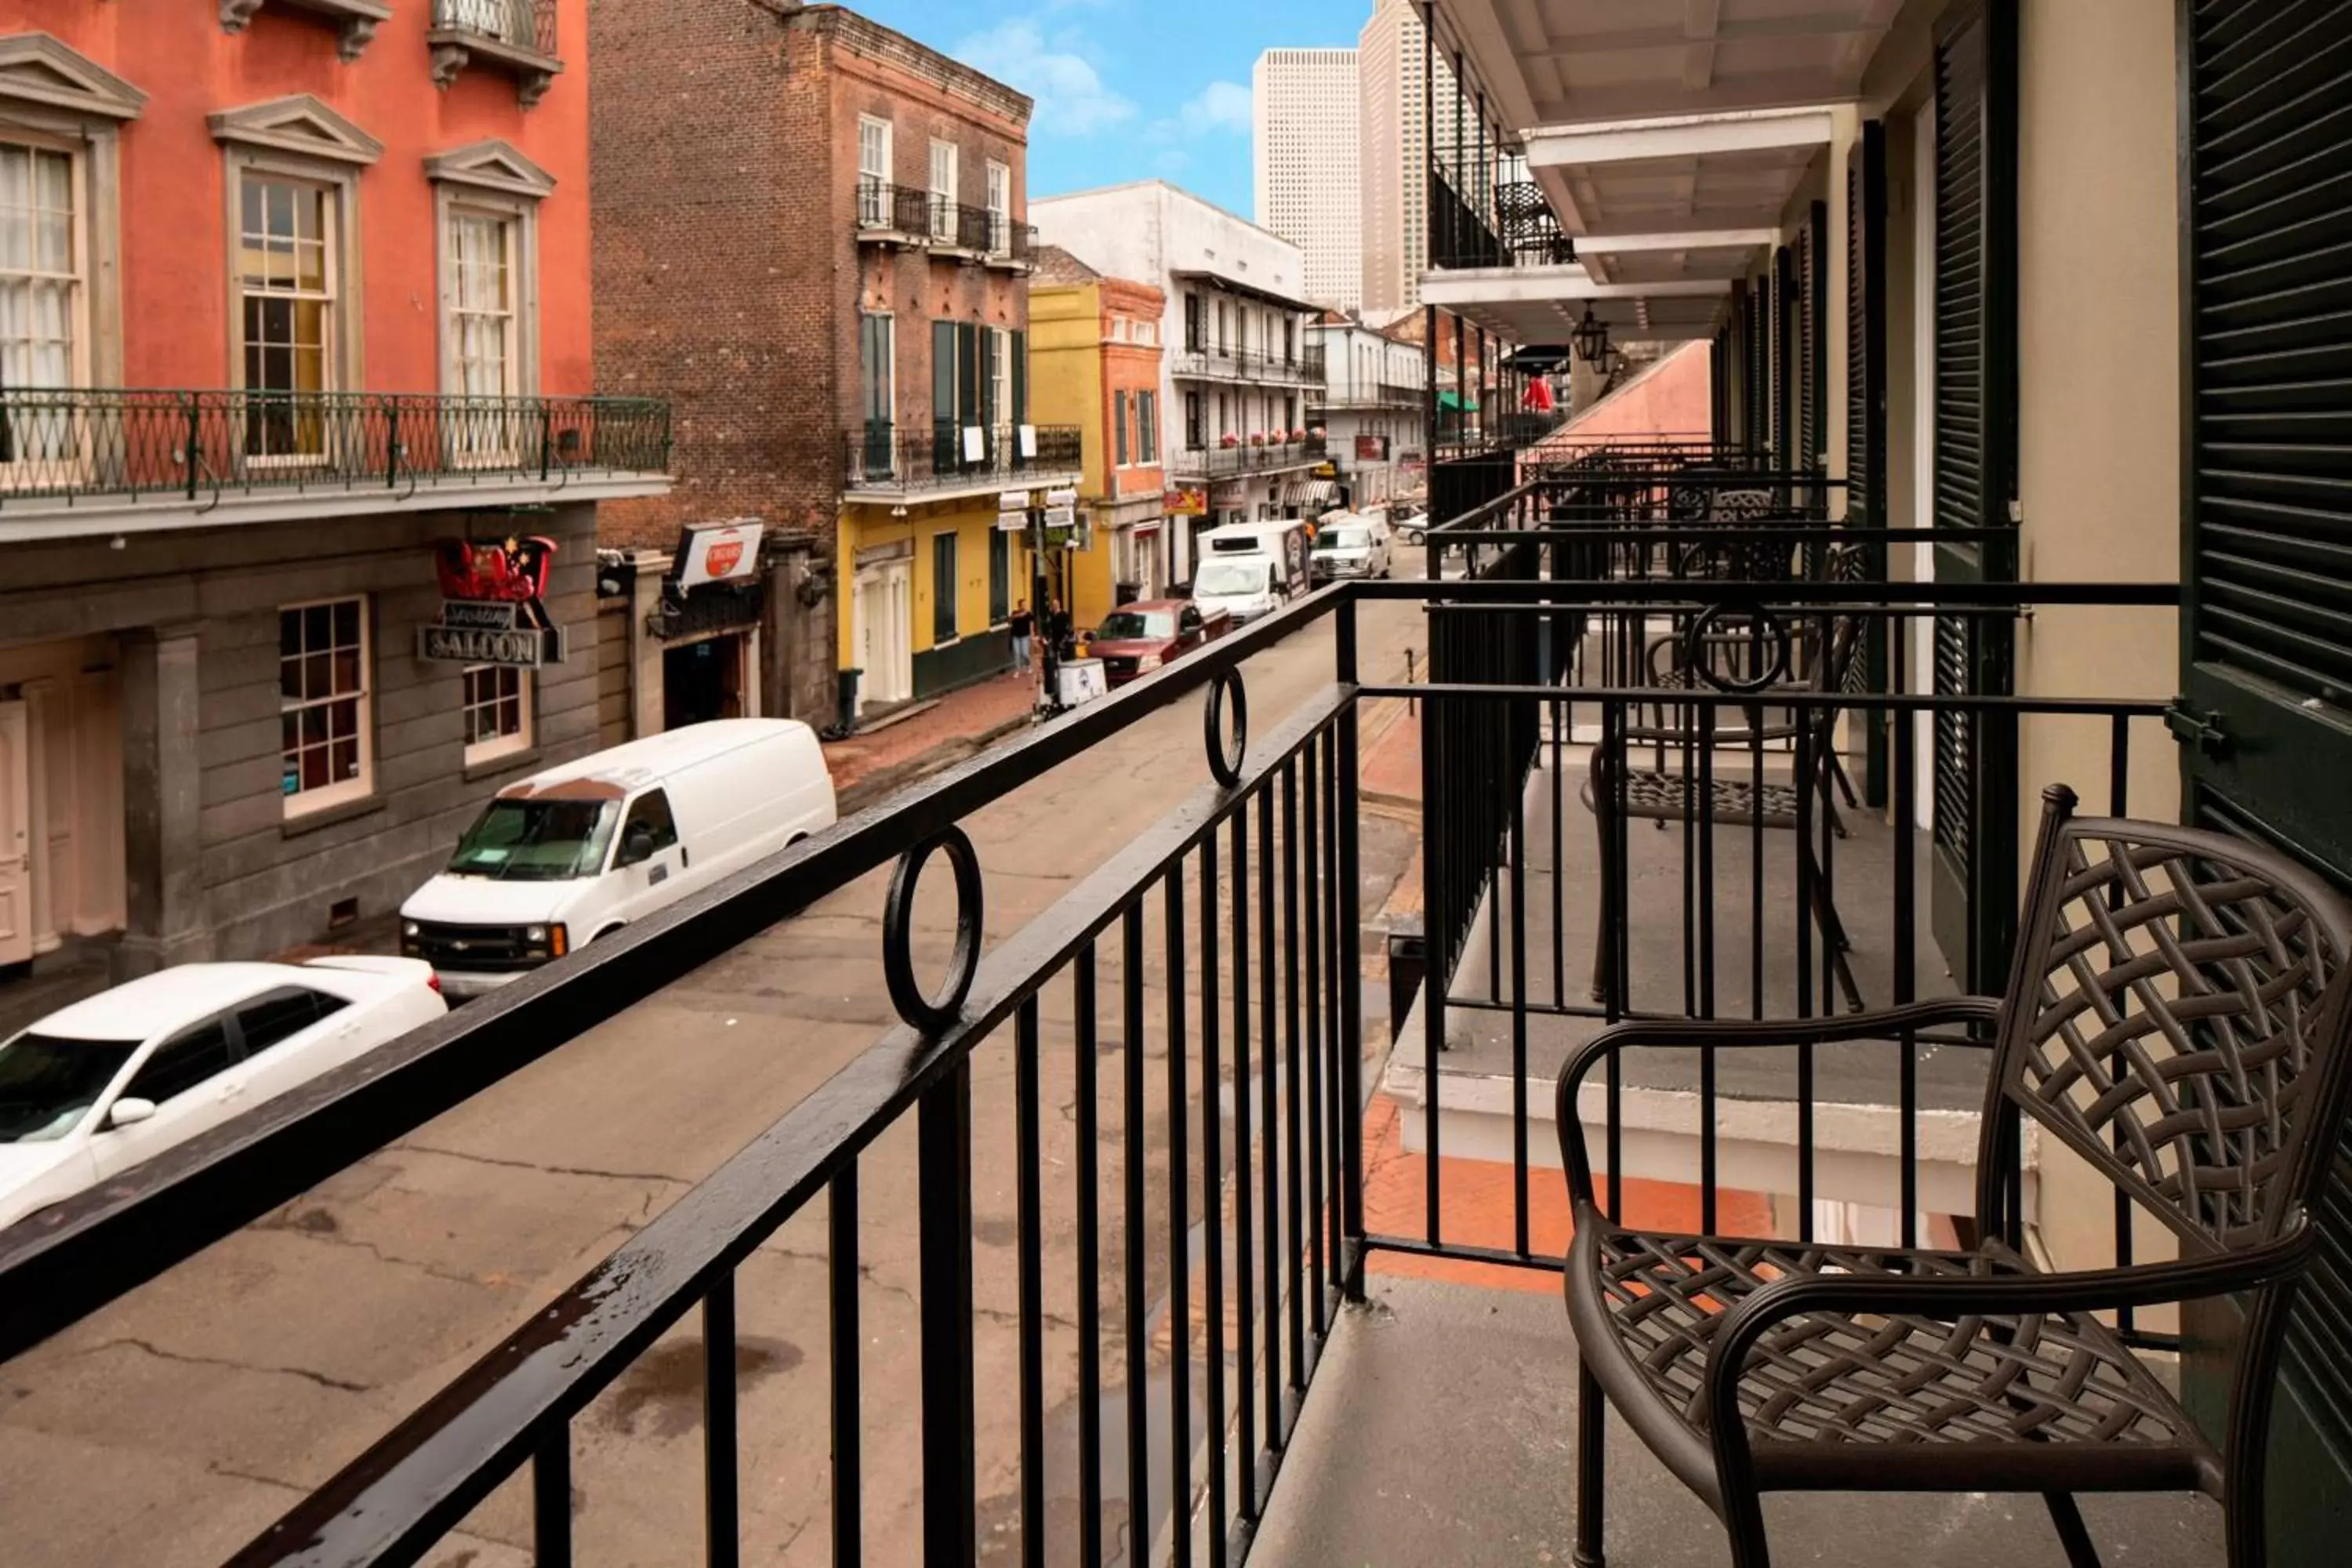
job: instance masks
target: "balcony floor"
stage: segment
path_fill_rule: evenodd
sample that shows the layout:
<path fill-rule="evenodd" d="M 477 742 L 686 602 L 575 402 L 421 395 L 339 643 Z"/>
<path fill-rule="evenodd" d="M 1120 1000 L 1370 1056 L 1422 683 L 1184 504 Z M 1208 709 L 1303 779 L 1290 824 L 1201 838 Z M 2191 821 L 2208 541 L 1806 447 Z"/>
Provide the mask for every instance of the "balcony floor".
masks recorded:
<path fill-rule="evenodd" d="M 1368 1307 L 1344 1312 L 1328 1343 L 1250 1560 L 1254 1568 L 1376 1568 L 1409 1564 L 1568 1564 L 1574 1540 L 1575 1361 L 1566 1314 L 1558 1295 L 1374 1275 Z M 1765 1510 L 1780 1563 L 1878 1565 L 1898 1560 L 1912 1568 L 2061 1568 L 2065 1558 L 2039 1500 L 2005 1495 L 1775 1494 Z M 1713 1568 L 1729 1558 L 1716 1519 L 1612 1420 L 1609 1462 L 1610 1562 L 1617 1568 Z M 2223 1561 L 2221 1510 L 2194 1495 L 2083 1497 L 2085 1522 L 2111 1563 L 2143 1568 L 2204 1568 Z"/>

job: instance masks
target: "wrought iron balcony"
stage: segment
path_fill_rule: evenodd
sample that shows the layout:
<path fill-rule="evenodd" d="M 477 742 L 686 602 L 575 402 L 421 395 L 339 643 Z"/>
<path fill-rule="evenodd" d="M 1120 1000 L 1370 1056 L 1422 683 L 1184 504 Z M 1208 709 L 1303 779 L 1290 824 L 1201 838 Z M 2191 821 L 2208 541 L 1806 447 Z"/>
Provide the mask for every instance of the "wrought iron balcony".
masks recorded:
<path fill-rule="evenodd" d="M 1014 222 L 1007 216 L 991 214 L 990 262 L 1024 270 L 1033 264 L 1036 244 L 1035 226 Z"/>
<path fill-rule="evenodd" d="M 436 85 L 446 88 L 472 62 L 485 61 L 516 77 L 520 104 L 526 109 L 534 106 L 563 68 L 558 39 L 558 0 L 434 0 L 426 38 L 432 51 L 432 72 Z"/>
<path fill-rule="evenodd" d="M 1081 434 L 1077 426 L 961 426 L 948 421 L 919 427 L 870 420 L 863 428 L 844 434 L 845 487 L 849 493 L 897 496 L 906 493 L 977 490 L 1075 481 L 1081 470 Z"/>
<path fill-rule="evenodd" d="M 923 244 L 930 236 L 931 196 L 927 191 L 861 175 L 856 191 L 856 223 L 860 238 L 888 244 Z"/>
<path fill-rule="evenodd" d="M 1429 184 L 1430 265 L 1438 268 L 1482 268 L 1565 265 L 1576 259 L 1572 239 L 1561 230 L 1548 196 L 1534 181 L 1486 182 L 1485 188 L 1450 179 L 1442 165 L 1432 168 Z"/>
<path fill-rule="evenodd" d="M 1297 439 L 1269 439 L 1262 443 L 1237 441 L 1234 444 L 1180 449 L 1168 453 L 1165 465 L 1172 476 L 1192 479 L 1213 479 L 1284 471 L 1313 466 L 1326 460 L 1328 441 L 1311 437 Z"/>
<path fill-rule="evenodd" d="M 1179 378 L 1309 386 L 1320 385 L 1325 378 L 1326 351 L 1321 345 L 1305 347 L 1290 355 L 1207 345 L 1189 345 L 1171 356 L 1171 373 Z"/>
<path fill-rule="evenodd" d="M 997 237 L 998 216 L 985 208 L 960 203 L 934 193 L 928 195 L 929 207 L 927 231 L 935 250 L 960 254 L 966 261 L 982 262 L 993 253 Z"/>
<path fill-rule="evenodd" d="M 392 505 L 422 492 L 450 490 L 474 494 L 501 486 L 556 486 L 600 476 L 667 475 L 670 458 L 669 406 L 659 399 L 593 397 L 488 398 L 410 394 L 103 389 L 37 391 L 0 389 L 0 538 L 11 515 L 110 503 L 179 500 L 209 510 L 229 498 L 376 494 Z"/>

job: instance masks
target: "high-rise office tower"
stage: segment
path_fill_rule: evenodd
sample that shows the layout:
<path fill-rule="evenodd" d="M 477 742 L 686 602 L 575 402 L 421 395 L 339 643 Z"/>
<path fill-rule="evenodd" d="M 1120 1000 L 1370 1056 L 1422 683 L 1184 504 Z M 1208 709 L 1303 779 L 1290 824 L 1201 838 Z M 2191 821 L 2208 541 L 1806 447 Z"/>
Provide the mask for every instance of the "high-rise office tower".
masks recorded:
<path fill-rule="evenodd" d="M 1318 301 L 1353 310 L 1360 301 L 1362 281 L 1360 205 L 1363 186 L 1360 162 L 1357 50 L 1350 48 L 1274 48 L 1260 54 L 1254 69 L 1255 219 L 1260 226 L 1299 246 L 1306 254 L 1306 292 Z"/>
<path fill-rule="evenodd" d="M 1423 22 L 1410 0 L 1381 0 L 1360 36 L 1357 56 L 1360 108 L 1362 305 L 1367 311 L 1394 311 L 1419 304 L 1419 279 L 1427 266 L 1427 171 L 1429 119 L 1449 137 L 1459 99 L 1454 74 L 1442 56 L 1436 58 L 1427 121 L 1424 116 L 1424 41 Z"/>

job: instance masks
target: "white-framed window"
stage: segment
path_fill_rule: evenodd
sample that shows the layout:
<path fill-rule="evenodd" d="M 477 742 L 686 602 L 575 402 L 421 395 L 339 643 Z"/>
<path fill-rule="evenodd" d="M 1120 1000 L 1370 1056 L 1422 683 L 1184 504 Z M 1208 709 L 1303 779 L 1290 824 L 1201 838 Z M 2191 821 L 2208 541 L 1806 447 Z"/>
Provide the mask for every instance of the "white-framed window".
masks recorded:
<path fill-rule="evenodd" d="M 1109 337 L 1113 342 L 1125 342 L 1129 341 L 1130 332 L 1129 321 L 1126 317 L 1114 316 L 1111 321 Z"/>
<path fill-rule="evenodd" d="M 995 160 L 989 160 L 985 166 L 985 187 L 986 207 L 991 218 L 991 250 L 996 253 L 1008 252 L 1011 247 L 1011 177 L 1009 165 Z"/>
<path fill-rule="evenodd" d="M 288 175 L 247 170 L 242 176 L 238 203 L 237 280 L 243 385 L 248 394 L 278 395 L 249 399 L 242 447 L 248 459 L 303 461 L 325 458 L 327 434 L 318 395 L 335 388 L 341 247 L 339 191 L 330 186 Z"/>
<path fill-rule="evenodd" d="M 931 234 L 934 240 L 951 241 L 956 237 L 956 209 L 959 183 L 959 150 L 954 143 L 933 139 L 929 144 L 929 182 Z"/>
<path fill-rule="evenodd" d="M 531 679 L 528 671 L 512 667 L 479 664 L 463 669 L 464 762 L 469 768 L 530 749 L 533 729 Z"/>
<path fill-rule="evenodd" d="M 0 141 L 0 385 L 12 390 L 68 389 L 79 383 L 87 342 L 87 309 L 81 165 L 75 153 L 44 144 Z"/>
<path fill-rule="evenodd" d="M 1008 329 L 991 329 L 995 341 L 992 359 L 993 370 L 989 407 L 992 412 L 992 423 L 1011 428 L 1016 422 L 1013 395 L 1013 334 Z"/>
<path fill-rule="evenodd" d="M 1138 344 L 1147 346 L 1157 346 L 1159 340 L 1158 322 L 1146 319 L 1139 319 L 1133 323 L 1132 341 Z"/>
<path fill-rule="evenodd" d="M 860 114 L 858 121 L 859 143 L 859 222 L 865 226 L 887 226 L 893 215 L 890 202 L 893 164 L 893 126 L 888 121 Z"/>
<path fill-rule="evenodd" d="M 509 397 L 519 394 L 516 222 L 507 215 L 453 207 L 448 226 L 452 290 L 449 317 L 455 392 L 467 397 Z"/>
<path fill-rule="evenodd" d="M 363 595 L 285 606 L 279 610 L 282 782 L 286 815 L 295 816 L 367 795 L 372 791 L 372 669 L 367 599 Z"/>

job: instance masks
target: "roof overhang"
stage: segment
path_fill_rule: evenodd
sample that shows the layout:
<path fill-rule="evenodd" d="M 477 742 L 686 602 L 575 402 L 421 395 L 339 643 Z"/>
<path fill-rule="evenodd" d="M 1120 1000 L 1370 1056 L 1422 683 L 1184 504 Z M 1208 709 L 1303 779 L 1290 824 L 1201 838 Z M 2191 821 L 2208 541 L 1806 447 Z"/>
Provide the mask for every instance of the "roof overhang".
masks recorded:
<path fill-rule="evenodd" d="M 1483 330 L 1519 345 L 1566 344 L 1588 309 L 1621 341 L 1684 341 L 1712 336 L 1722 322 L 1733 287 L 1730 278 L 1683 278 L 1640 283 L 1606 282 L 1594 279 L 1582 265 L 1432 271 L 1422 275 L 1423 303 L 1445 310 Z"/>

